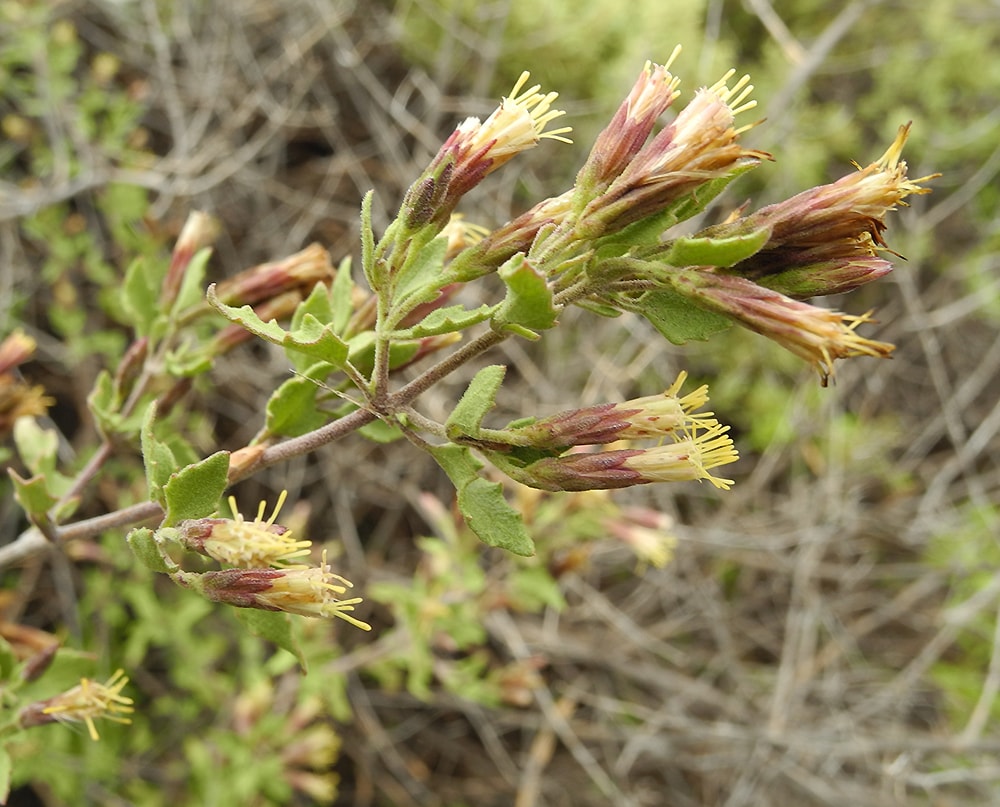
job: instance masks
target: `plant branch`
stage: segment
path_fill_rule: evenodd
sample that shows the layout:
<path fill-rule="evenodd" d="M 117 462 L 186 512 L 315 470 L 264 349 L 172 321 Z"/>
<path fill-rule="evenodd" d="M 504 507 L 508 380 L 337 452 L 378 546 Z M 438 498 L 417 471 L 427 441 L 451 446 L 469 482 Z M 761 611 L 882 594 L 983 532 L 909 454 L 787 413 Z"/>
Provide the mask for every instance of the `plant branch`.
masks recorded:
<path fill-rule="evenodd" d="M 512 334 L 490 330 L 485 332 L 405 385 L 388 398 L 388 411 L 398 411 L 408 405 L 422 393 L 469 361 L 509 338 Z"/>

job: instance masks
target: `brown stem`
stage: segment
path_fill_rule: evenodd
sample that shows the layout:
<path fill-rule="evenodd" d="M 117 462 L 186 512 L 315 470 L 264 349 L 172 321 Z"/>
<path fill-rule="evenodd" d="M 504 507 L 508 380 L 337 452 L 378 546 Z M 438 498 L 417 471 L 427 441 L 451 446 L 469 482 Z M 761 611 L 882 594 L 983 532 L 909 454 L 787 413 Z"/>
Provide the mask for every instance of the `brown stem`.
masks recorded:
<path fill-rule="evenodd" d="M 266 448 L 256 462 L 241 468 L 227 480 L 232 485 L 267 467 L 313 451 L 346 435 L 375 420 L 378 416 L 374 411 L 359 409 L 314 431 L 282 442 Z M 490 330 L 482 334 L 387 397 L 383 413 L 393 414 L 404 409 L 422 393 L 472 359 L 507 339 L 511 334 Z M 130 506 L 104 515 L 80 521 L 55 529 L 55 538 L 58 542 L 90 537 L 110 529 L 120 528 L 163 517 L 164 512 L 158 503 L 150 501 Z M 36 528 L 24 532 L 12 543 L 0 548 L 0 569 L 38 553 L 50 545 Z M 92 461 L 99 465 L 106 457 L 95 456 Z"/>

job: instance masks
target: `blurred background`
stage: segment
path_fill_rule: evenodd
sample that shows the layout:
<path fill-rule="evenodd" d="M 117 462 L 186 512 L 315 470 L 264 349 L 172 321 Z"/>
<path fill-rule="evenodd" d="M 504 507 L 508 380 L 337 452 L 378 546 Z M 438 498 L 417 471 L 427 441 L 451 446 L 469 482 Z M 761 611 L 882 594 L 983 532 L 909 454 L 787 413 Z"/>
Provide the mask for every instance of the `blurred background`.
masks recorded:
<path fill-rule="evenodd" d="M 897 344 L 893 360 L 858 359 L 838 365 L 835 383 L 822 389 L 813 371 L 762 338 L 733 330 L 709 342 L 672 347 L 639 319 L 602 320 L 574 311 L 540 343 L 508 341 L 495 359 L 510 363 L 497 417 L 538 414 L 654 393 L 684 370 L 711 387 L 712 407 L 742 452 L 729 493 L 693 483 L 603 495 L 547 496 L 510 488 L 540 546 L 538 558 L 524 562 L 481 547 L 453 517 L 449 484 L 413 447 L 350 439 L 255 477 L 235 489 L 245 514 L 286 487 L 297 506 L 283 517 L 340 555 L 336 567 L 359 586 L 373 633 L 311 622 L 299 631 L 310 673 L 248 635 L 233 617 L 137 567 L 118 532 L 66 547 L 65 557 L 2 572 L 1 617 L 51 632 L 104 674 L 124 666 L 137 709 L 133 727 L 103 726 L 101 742 L 58 727 L 36 729 L 14 743 L 14 804 L 675 805 L 986 805 L 1000 803 L 1000 545 L 1000 216 L 1000 4 L 994 1 L 648 0 L 328 0 L 0 2 L 0 338 L 22 326 L 39 344 L 23 375 L 46 389 L 67 468 L 80 468 L 96 444 L 86 399 L 102 366 L 114 367 L 131 336 L 115 319 L 119 283 L 132 259 L 164 260 L 189 210 L 208 210 L 223 223 L 209 271 L 213 281 L 319 241 L 338 259 L 358 253 L 359 198 L 374 188 L 376 232 L 392 218 L 404 190 L 461 118 L 488 115 L 522 70 L 559 95 L 575 144 L 544 143 L 489 178 L 460 208 L 471 221 L 492 227 L 566 187 L 647 59 L 663 62 L 679 42 L 680 106 L 730 68 L 752 75 L 761 123 L 744 140 L 776 158 L 733 184 L 714 210 L 764 206 L 878 159 L 902 123 L 914 121 L 905 153 L 911 175 L 944 174 L 889 220 L 888 244 L 900 257 L 888 278 L 823 305 L 854 314 L 878 311 L 865 335 Z M 254 344 L 230 355 L 181 405 L 185 435 L 203 453 L 246 445 L 260 425 L 267 396 L 290 370 L 283 354 Z M 145 497 L 141 459 L 122 446 L 79 515 L 98 515 Z M 9 542 L 24 528 L 8 487 L 0 488 L 0 538 Z M 425 412 L 442 420 L 464 387 L 456 381 L 420 399 Z M 660 556 L 636 550 L 653 510 Z M 7 443 L 0 460 L 18 466 Z"/>

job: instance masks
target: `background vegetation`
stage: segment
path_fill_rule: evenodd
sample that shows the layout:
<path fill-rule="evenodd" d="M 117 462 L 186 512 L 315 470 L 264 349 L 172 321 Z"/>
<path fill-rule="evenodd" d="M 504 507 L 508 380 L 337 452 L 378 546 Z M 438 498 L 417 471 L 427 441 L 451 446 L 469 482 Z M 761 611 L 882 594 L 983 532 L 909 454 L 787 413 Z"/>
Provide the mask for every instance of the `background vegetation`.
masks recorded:
<path fill-rule="evenodd" d="M 357 252 L 358 199 L 376 188 L 376 226 L 384 225 L 409 183 L 460 117 L 488 113 L 522 68 L 561 94 L 577 144 L 535 150 L 490 179 L 463 212 L 489 225 L 566 186 L 645 59 L 664 60 L 679 41 L 683 99 L 732 65 L 753 75 L 764 123 L 746 137 L 777 158 L 736 183 L 725 203 L 763 205 L 876 159 L 905 120 L 915 121 L 906 154 L 913 177 L 941 170 L 945 176 L 890 222 L 889 244 L 906 258 L 888 278 L 834 305 L 857 313 L 878 308 L 877 337 L 898 344 L 894 360 L 845 362 L 830 389 L 762 340 L 731 332 L 706 344 L 669 349 L 639 321 L 599 325 L 575 317 L 542 345 L 505 344 L 511 368 L 501 403 L 514 416 L 645 394 L 668 385 L 680 368 L 711 383 L 714 411 L 733 426 L 742 456 L 729 494 L 691 483 L 611 497 L 517 495 L 541 548 L 534 563 L 484 551 L 451 517 L 449 485 L 410 448 L 349 441 L 255 477 L 235 490 L 245 513 L 286 487 L 306 534 L 342 553 L 337 565 L 368 597 L 373 634 L 313 622 L 300 627 L 310 672 L 303 677 L 290 656 L 249 637 L 230 613 L 155 579 L 128 553 L 119 530 L 2 574 L 2 623 L 55 633 L 70 649 L 35 686 L 43 698 L 80 679 L 127 669 L 137 710 L 131 728 L 102 723 L 100 742 L 60 726 L 33 729 L 14 742 L 14 804 L 706 805 L 995 804 L 1000 792 L 996 695 L 1000 687 L 1000 353 L 998 257 L 1000 10 L 987 0 L 851 1 L 835 12 L 820 0 L 655 2 L 476 0 L 172 2 L 0 0 L 0 338 L 20 326 L 39 342 L 37 357 L 22 372 L 56 401 L 49 414 L 68 468 L 84 464 L 96 441 L 85 400 L 99 371 L 126 345 L 115 290 L 134 257 L 163 262 L 189 209 L 210 210 L 224 226 L 209 272 L 217 279 L 321 241 L 336 259 Z M 284 355 L 256 344 L 234 353 L 177 408 L 177 426 L 201 453 L 245 445 L 259 425 L 266 395 L 289 371 Z M 642 506 L 674 518 L 674 559 L 663 568 L 644 568 L 617 535 Z M 141 460 L 124 445 L 78 515 L 96 515 L 145 497 Z M 6 480 L 0 482 L 0 537 L 11 541 L 24 526 Z M 457 389 L 435 390 L 426 407 L 445 414 Z"/>

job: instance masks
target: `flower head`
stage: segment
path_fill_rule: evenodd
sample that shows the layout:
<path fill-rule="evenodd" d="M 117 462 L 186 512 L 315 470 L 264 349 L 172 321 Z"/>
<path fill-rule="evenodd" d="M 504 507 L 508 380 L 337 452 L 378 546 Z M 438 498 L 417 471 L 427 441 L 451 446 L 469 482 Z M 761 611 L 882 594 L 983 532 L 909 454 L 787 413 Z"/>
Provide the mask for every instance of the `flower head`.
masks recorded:
<path fill-rule="evenodd" d="M 598 137 L 583 168 L 578 175 L 576 185 L 589 198 L 605 188 L 620 174 L 646 141 L 659 117 L 679 95 L 677 88 L 680 80 L 669 72 L 669 67 L 680 52 L 679 44 L 664 65 L 646 63 L 631 91 L 607 126 Z"/>
<path fill-rule="evenodd" d="M 869 320 L 869 315 L 856 317 L 816 307 L 790 298 L 742 278 L 693 269 L 670 276 L 674 289 L 698 305 L 729 317 L 740 324 L 769 338 L 812 364 L 819 373 L 824 386 L 832 374 L 834 360 L 863 355 L 887 358 L 894 348 L 891 344 L 867 339 L 856 334 L 856 327 Z"/>
<path fill-rule="evenodd" d="M 460 165 L 463 160 L 490 160 L 489 172 L 494 170 L 517 154 L 535 146 L 543 137 L 571 143 L 565 136 L 572 130 L 566 127 L 545 131 L 547 124 L 566 113 L 550 108 L 558 95 L 555 91 L 543 95 L 538 84 L 525 88 L 530 75 L 526 70 L 520 75 L 509 96 L 503 98 L 499 107 L 482 123 L 476 118 L 468 118 L 456 130 L 453 136 L 453 151 Z"/>
<path fill-rule="evenodd" d="M 487 176 L 519 153 L 534 147 L 544 138 L 569 142 L 564 135 L 571 131 L 569 127 L 546 130 L 547 125 L 565 113 L 551 107 L 559 93 L 540 93 L 540 85 L 525 87 L 530 74 L 524 71 L 508 96 L 503 97 L 500 105 L 484 122 L 475 117 L 466 118 L 451 134 L 423 174 L 408 190 L 401 209 L 401 216 L 405 231 L 411 232 L 432 223 L 439 229 L 444 227 L 460 199 Z"/>
<path fill-rule="evenodd" d="M 303 289 L 307 294 L 319 282 L 332 282 L 337 273 L 331 264 L 328 251 L 316 242 L 302 250 L 277 261 L 264 263 L 241 272 L 218 283 L 216 287 L 216 294 L 219 300 L 228 305 L 254 304 L 262 300 L 272 299 L 292 289 Z"/>
<path fill-rule="evenodd" d="M 183 584 L 198 589 L 210 600 L 240 607 L 279 611 L 311 617 L 338 617 L 363 630 L 371 630 L 371 626 L 348 614 L 363 598 L 340 599 L 353 585 L 350 581 L 332 572 L 326 561 L 325 550 L 319 567 L 299 567 L 283 569 L 232 569 L 195 575 L 183 573 L 177 577 Z"/>
<path fill-rule="evenodd" d="M 121 695 L 121 691 L 128 682 L 122 670 L 118 670 L 104 685 L 86 678 L 82 679 L 80 684 L 52 698 L 31 704 L 19 713 L 19 723 L 23 728 L 55 722 L 85 723 L 91 738 L 96 741 L 99 737 L 94 721 L 101 718 L 122 724 L 130 724 L 131 720 L 124 716 L 134 712 L 132 699 Z"/>
<path fill-rule="evenodd" d="M 211 518 L 184 521 L 179 526 L 180 542 L 189 549 L 199 552 L 216 560 L 239 568 L 254 569 L 275 566 L 287 567 L 290 560 L 308 555 L 311 540 L 294 540 L 291 530 L 274 523 L 287 496 L 287 492 L 283 489 L 270 517 L 264 521 L 266 502 L 261 501 L 256 518 L 247 522 L 237 508 L 234 496 L 228 499 L 234 515 L 233 519 Z"/>
<path fill-rule="evenodd" d="M 629 224 L 669 208 L 689 198 L 699 187 L 712 180 L 730 175 L 740 167 L 753 164 L 768 155 L 761 151 L 746 149 L 737 142 L 741 129 L 735 129 L 734 119 L 737 115 L 754 107 L 757 102 L 747 99 L 753 87 L 745 75 L 730 88 L 727 83 L 735 71 L 730 71 L 713 86 L 699 90 L 692 101 L 680 112 L 675 120 L 638 151 L 621 173 L 604 192 L 590 202 L 583 214 L 586 229 L 598 232 L 615 231 Z"/>
<path fill-rule="evenodd" d="M 672 386 L 659 395 L 646 396 L 620 403 L 609 403 L 566 411 L 525 424 L 514 424 L 498 434 L 498 442 L 541 450 L 564 449 L 571 446 L 606 444 L 625 439 L 686 439 L 691 432 L 719 425 L 710 412 L 694 413 L 708 401 L 707 386 L 704 385 L 682 397 L 678 393 L 688 375 L 682 371 Z"/>
<path fill-rule="evenodd" d="M 20 376 L 9 371 L 30 359 L 36 348 L 35 340 L 20 330 L 15 330 L 0 342 L 0 439 L 12 430 L 16 420 L 23 416 L 43 415 L 54 402 L 41 386 L 31 386 L 24 383 Z"/>
<path fill-rule="evenodd" d="M 33 356 L 37 346 L 36 341 L 20 329 L 16 329 L 0 342 L 0 375 L 26 362 Z"/>
<path fill-rule="evenodd" d="M 911 126 L 907 124 L 899 128 L 896 138 L 880 159 L 833 183 L 812 188 L 784 201 L 764 208 L 725 227 L 750 230 L 768 226 L 771 232 L 768 242 L 763 249 L 733 267 L 732 272 L 798 297 L 837 293 L 850 290 L 891 271 L 891 264 L 878 257 L 878 250 L 884 247 L 885 214 L 904 202 L 905 197 L 931 192 L 922 183 L 938 175 L 931 175 L 912 180 L 907 177 L 907 166 L 900 156 Z M 790 271 L 796 274 L 780 276 Z"/>
<path fill-rule="evenodd" d="M 880 251 L 867 231 L 855 237 L 847 237 L 819 245 L 804 248 L 788 247 L 766 248 L 731 268 L 732 273 L 752 280 L 770 289 L 799 300 L 848 292 L 884 276 L 893 270 L 893 263 L 880 256 Z"/>
<path fill-rule="evenodd" d="M 728 434 L 729 427 L 716 423 L 699 432 L 692 431 L 689 435 L 672 443 L 646 448 L 614 449 L 589 453 L 581 452 L 543 458 L 521 467 L 513 463 L 502 452 L 486 451 L 491 461 L 512 478 L 531 487 L 553 491 L 574 491 L 614 489 L 656 482 L 706 480 L 718 488 L 728 489 L 733 481 L 712 476 L 709 472 L 711 468 L 737 461 L 738 455 Z"/>
<path fill-rule="evenodd" d="M 200 211 L 194 211 L 189 214 L 179 235 L 172 253 L 171 262 L 163 282 L 161 294 L 161 305 L 165 311 L 172 305 L 181 289 L 184 277 L 192 259 L 199 250 L 212 244 L 219 234 L 219 222 L 210 215 Z"/>
<path fill-rule="evenodd" d="M 677 540 L 669 531 L 674 522 L 668 515 L 646 508 L 629 508 L 617 516 L 605 519 L 605 524 L 610 533 L 621 540 L 630 547 L 640 562 L 649 564 L 657 568 L 664 568 L 672 559 Z"/>

